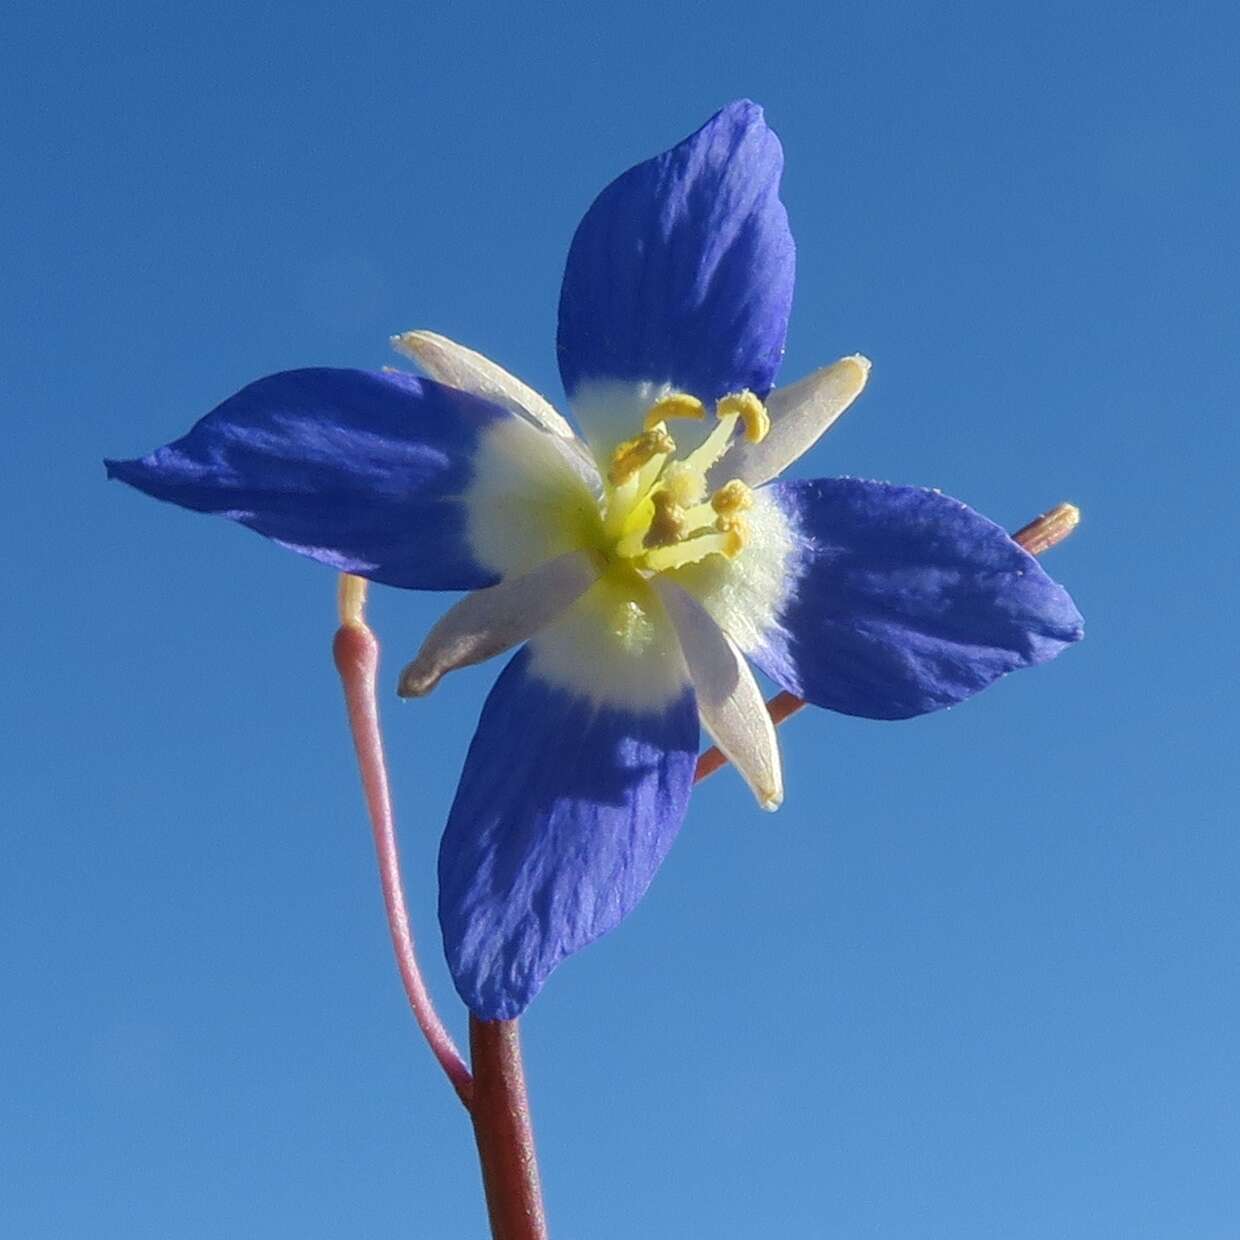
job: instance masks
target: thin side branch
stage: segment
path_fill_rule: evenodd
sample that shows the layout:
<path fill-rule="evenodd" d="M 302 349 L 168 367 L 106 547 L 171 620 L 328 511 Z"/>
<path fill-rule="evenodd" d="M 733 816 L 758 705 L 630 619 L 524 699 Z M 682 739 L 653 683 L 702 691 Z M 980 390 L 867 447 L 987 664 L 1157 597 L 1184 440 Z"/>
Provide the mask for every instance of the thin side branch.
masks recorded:
<path fill-rule="evenodd" d="M 1041 555 L 1069 537 L 1080 524 L 1081 516 L 1079 508 L 1069 503 L 1061 503 L 1030 522 L 1012 535 L 1012 539 L 1033 555 Z"/>
<path fill-rule="evenodd" d="M 363 619 L 364 582 L 347 576 L 341 581 L 340 606 L 342 623 L 333 642 L 333 656 L 341 678 L 378 860 L 388 927 L 404 989 L 413 1015 L 431 1050 L 465 1106 L 469 1108 L 473 1079 L 437 1012 L 419 969 L 406 905 L 376 700 L 376 679 L 380 645 Z"/>

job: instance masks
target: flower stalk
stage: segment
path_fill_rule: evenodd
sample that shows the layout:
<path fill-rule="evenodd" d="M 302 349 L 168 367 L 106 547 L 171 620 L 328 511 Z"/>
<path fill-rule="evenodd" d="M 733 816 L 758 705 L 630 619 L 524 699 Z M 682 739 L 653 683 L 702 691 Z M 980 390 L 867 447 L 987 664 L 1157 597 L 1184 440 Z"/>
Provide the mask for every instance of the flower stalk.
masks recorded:
<path fill-rule="evenodd" d="M 530 1111 L 521 1055 L 517 1020 L 483 1021 L 470 1015 L 470 1043 L 474 1077 L 470 1108 L 481 1167 L 493 1240 L 545 1240 L 547 1232 Z"/>
<path fill-rule="evenodd" d="M 734 99 L 676 146 L 627 170 L 596 198 L 573 235 L 560 292 L 555 354 L 576 428 L 522 380 L 469 348 L 424 330 L 395 338 L 426 377 L 384 369 L 308 366 L 261 377 L 227 398 L 180 437 L 139 458 L 106 460 L 108 475 L 155 498 L 235 522 L 342 573 L 335 648 L 378 858 L 387 921 L 407 999 L 428 1045 L 473 1119 L 495 1235 L 535 1240 L 545 1232 L 515 1023 L 562 961 L 617 926 L 643 896 L 686 818 L 693 783 L 730 762 L 766 810 L 783 800 L 783 768 L 775 725 L 807 703 L 865 719 L 902 719 L 955 705 L 1012 671 L 1050 661 L 1085 634 L 1072 596 L 991 520 L 941 491 L 862 479 L 785 477 L 864 389 L 870 362 L 850 356 L 790 384 L 777 385 L 795 279 L 795 247 L 780 194 L 783 148 L 755 102 Z M 485 701 L 439 844 L 438 924 L 455 989 L 472 1015 L 473 1076 L 438 1016 L 418 968 L 404 895 L 376 698 L 379 646 L 364 617 L 366 583 L 352 573 L 402 589 L 466 592 L 438 622 L 398 683 L 401 696 L 424 696 L 448 672 L 515 649 Z M 1071 532 L 1080 514 L 1061 504 L 1013 536 L 1037 555 Z M 755 669 L 785 691 L 765 702 Z M 720 749 L 700 755 L 703 728 Z"/>
<path fill-rule="evenodd" d="M 493 1240 L 545 1240 L 548 1234 L 516 1020 L 484 1021 L 470 1015 L 471 1074 L 437 1013 L 418 966 L 403 885 L 376 698 L 379 643 L 365 620 L 366 581 L 347 574 L 341 576 L 339 591 L 340 624 L 332 650 L 341 679 L 375 843 L 388 926 L 401 978 L 413 1015 L 430 1048 L 472 1118 Z M 1080 523 L 1080 512 L 1073 504 L 1058 504 L 1011 535 L 1030 554 L 1039 555 L 1066 539 Z M 807 704 L 786 690 L 769 699 L 766 707 L 777 726 Z M 694 782 L 700 782 L 728 763 L 714 746 L 700 756 Z"/>

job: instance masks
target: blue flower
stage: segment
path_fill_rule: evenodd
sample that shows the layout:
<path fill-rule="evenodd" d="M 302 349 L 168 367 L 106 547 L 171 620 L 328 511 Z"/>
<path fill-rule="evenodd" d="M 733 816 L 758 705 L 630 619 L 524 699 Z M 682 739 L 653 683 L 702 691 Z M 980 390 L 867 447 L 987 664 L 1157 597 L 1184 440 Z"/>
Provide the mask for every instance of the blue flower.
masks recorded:
<path fill-rule="evenodd" d="M 937 491 L 852 479 L 778 481 L 863 389 L 870 363 L 848 357 L 789 386 L 775 388 L 794 284 L 794 247 L 778 192 L 783 152 L 757 105 L 733 102 L 678 146 L 620 176 L 593 203 L 572 240 L 559 308 L 558 361 L 579 434 L 541 397 L 490 360 L 430 332 L 410 332 L 393 342 L 427 374 L 306 369 L 262 378 L 223 403 L 182 438 L 139 460 L 108 462 L 109 474 L 165 501 L 226 516 L 333 568 L 404 588 L 470 591 L 444 615 L 400 680 L 404 696 L 427 694 L 447 671 L 519 647 L 487 698 L 440 849 L 440 915 L 450 967 L 464 1002 L 485 1020 L 520 1014 L 561 961 L 619 923 L 644 894 L 686 815 L 702 724 L 768 809 L 783 798 L 777 738 L 749 664 L 809 702 L 852 715 L 897 720 L 956 704 L 1012 670 L 1049 660 L 1083 633 L 1070 597 L 997 525 Z"/>

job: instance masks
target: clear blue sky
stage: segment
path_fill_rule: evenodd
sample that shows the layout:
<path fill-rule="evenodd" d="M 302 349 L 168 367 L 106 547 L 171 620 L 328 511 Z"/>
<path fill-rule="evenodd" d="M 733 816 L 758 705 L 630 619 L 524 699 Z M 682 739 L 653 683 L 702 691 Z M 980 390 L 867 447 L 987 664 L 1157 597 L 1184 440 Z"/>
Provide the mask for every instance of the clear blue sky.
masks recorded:
<path fill-rule="evenodd" d="M 628 5 L 21 3 L 6 19 L 0 61 L 6 190 L 0 200 L 6 549 L 4 806 L 0 840 L 0 1235 L 34 1239 L 480 1237 L 484 1221 L 469 1130 L 402 1007 L 328 647 L 335 617 L 331 574 L 224 523 L 169 509 L 104 480 L 100 458 L 150 450 L 254 376 L 301 364 L 382 366 L 390 332 L 429 327 L 481 348 L 557 398 L 553 316 L 563 257 L 578 217 L 605 182 L 744 93 L 763 103 L 788 152 L 784 195 L 800 250 L 786 378 L 855 350 L 875 359 L 871 386 L 806 467 L 939 486 L 1013 527 L 1061 498 L 1084 508 L 1082 531 L 1047 559 L 1088 619 L 1084 644 L 950 712 L 897 725 L 805 713 L 784 730 L 788 801 L 775 818 L 760 814 L 731 771 L 706 784 L 651 895 L 624 928 L 559 970 L 523 1025 L 553 1233 L 560 1240 L 785 1236 L 938 1240 L 1228 1240 L 1240 1233 L 1240 846 L 1236 826 L 1237 553 L 1240 20 L 1233 5 L 676 4 L 641 17 Z M 432 869 L 436 842 L 492 668 L 459 674 L 425 704 L 386 703 L 397 805 L 429 979 L 458 1032 L 464 1028 L 435 940 Z M 389 686 L 445 600 L 376 590 Z"/>

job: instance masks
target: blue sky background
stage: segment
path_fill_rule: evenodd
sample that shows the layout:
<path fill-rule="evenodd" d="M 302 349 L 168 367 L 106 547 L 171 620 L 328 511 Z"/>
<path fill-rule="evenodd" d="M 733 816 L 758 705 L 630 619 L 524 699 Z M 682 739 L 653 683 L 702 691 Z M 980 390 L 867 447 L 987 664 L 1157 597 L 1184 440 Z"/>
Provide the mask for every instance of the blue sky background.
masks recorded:
<path fill-rule="evenodd" d="M 484 350 L 557 399 L 553 318 L 562 261 L 577 218 L 610 177 L 683 136 L 737 94 L 761 100 L 786 144 L 785 198 L 800 248 L 787 378 L 858 350 L 876 362 L 869 390 L 806 466 L 943 487 L 1013 528 L 1061 498 L 1081 504 L 1085 525 L 1046 565 L 1074 591 L 1090 629 L 1085 644 L 949 713 L 897 725 L 806 713 L 783 730 L 789 799 L 775 818 L 760 814 L 730 771 L 703 787 L 673 854 L 635 917 L 557 974 L 523 1024 L 553 1235 L 571 1240 L 713 1236 L 1222 1240 L 1240 1234 L 1240 1104 L 1236 649 L 1240 19 L 1233 4 L 676 4 L 644 13 L 629 5 L 19 4 L 0 43 L 4 176 L 0 388 L 5 412 L 4 819 L 0 834 L 0 1235 L 26 1238 L 479 1237 L 485 1228 L 469 1129 L 403 1009 L 328 646 L 334 623 L 333 576 L 244 532 L 105 484 L 99 458 L 148 451 L 255 376 L 299 364 L 385 365 L 390 332 L 428 326 Z M 441 961 L 433 913 L 432 858 L 491 667 L 459 674 L 425 704 L 384 703 L 398 809 L 425 969 L 456 1031 L 464 1024 Z M 372 606 L 389 686 L 446 600 L 377 590 Z"/>

